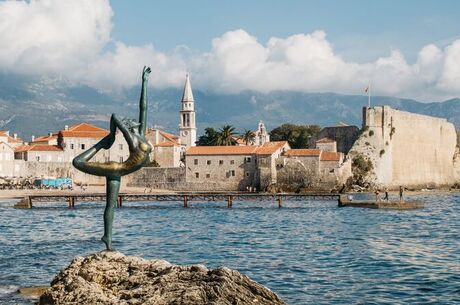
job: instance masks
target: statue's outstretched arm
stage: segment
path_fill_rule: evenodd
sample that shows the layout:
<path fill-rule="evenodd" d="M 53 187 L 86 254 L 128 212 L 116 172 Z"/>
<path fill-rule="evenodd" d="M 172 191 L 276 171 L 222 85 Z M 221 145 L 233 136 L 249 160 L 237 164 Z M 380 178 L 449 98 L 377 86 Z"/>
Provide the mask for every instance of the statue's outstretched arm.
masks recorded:
<path fill-rule="evenodd" d="M 148 77 L 151 71 L 150 67 L 145 67 L 145 65 L 143 69 L 142 80 L 142 84 L 140 100 L 139 105 L 140 110 L 139 117 L 139 124 L 140 122 L 139 130 L 139 134 L 142 136 L 146 135 L 145 134 L 146 127 L 147 123 L 147 103 L 148 105 L 147 96 L 147 91 Z"/>

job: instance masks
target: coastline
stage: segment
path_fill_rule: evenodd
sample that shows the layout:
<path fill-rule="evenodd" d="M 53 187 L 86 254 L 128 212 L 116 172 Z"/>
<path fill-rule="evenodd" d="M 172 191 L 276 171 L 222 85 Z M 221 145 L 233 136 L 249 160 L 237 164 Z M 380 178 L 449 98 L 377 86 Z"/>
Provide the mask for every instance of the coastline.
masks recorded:
<path fill-rule="evenodd" d="M 19 200 L 27 196 L 40 195 L 74 195 L 97 194 L 106 194 L 105 186 L 90 186 L 84 189 L 65 190 L 43 189 L 28 189 L 22 190 L 18 189 L 4 190 L 0 190 L 0 200 L 10 200 L 17 199 Z M 135 187 L 125 187 L 121 189 L 120 193 L 130 195 L 143 194 L 147 193 L 152 194 L 180 194 L 185 192 L 162 189 L 154 189 Z M 428 189 L 410 190 L 404 191 L 406 195 L 432 194 L 441 193 L 439 194 L 452 193 L 456 193 L 460 192 L 460 189 L 454 189 L 440 188 L 438 189 Z M 278 194 L 289 195 L 316 193 L 333 194 L 339 194 L 336 192 L 315 192 L 304 192 L 300 193 L 290 192 L 273 193 L 274 195 Z M 354 191 L 349 192 L 345 192 L 345 194 L 373 194 L 372 190 L 358 192 Z M 244 194 L 247 192 L 235 191 L 222 191 L 216 193 L 233 193 Z M 195 191 L 186 193 L 195 193 L 212 194 L 217 192 L 204 191 L 200 192 Z M 388 194 L 398 194 L 398 191 L 390 190 Z M 266 192 L 262 192 L 260 193 L 253 193 L 256 194 L 271 194 Z"/>

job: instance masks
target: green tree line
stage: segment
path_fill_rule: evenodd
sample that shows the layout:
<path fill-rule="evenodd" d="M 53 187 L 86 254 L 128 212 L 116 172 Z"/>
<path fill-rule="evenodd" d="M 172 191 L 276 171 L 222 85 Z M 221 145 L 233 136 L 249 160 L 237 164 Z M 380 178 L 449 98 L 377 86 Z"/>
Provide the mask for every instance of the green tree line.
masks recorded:
<path fill-rule="evenodd" d="M 211 127 L 205 128 L 205 133 L 200 137 L 196 143 L 199 146 L 228 146 L 237 144 L 237 138 L 241 138 L 245 143 L 247 145 L 254 142 L 255 138 L 255 133 L 249 130 L 245 130 L 242 134 L 238 134 L 233 126 L 229 125 L 225 125 L 218 129 Z M 308 147 L 308 141 L 312 135 L 320 131 L 320 126 L 316 125 L 306 125 L 284 124 L 275 128 L 269 133 L 271 141 L 288 141 L 292 148 L 304 148 Z"/>

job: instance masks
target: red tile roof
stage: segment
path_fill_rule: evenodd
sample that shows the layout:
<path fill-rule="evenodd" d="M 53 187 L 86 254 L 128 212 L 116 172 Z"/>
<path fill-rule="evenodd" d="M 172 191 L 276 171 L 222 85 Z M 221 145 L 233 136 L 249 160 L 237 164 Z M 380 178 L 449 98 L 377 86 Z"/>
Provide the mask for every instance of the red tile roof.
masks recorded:
<path fill-rule="evenodd" d="M 321 154 L 321 150 L 319 149 L 291 149 L 286 152 L 286 156 L 320 156 Z"/>
<path fill-rule="evenodd" d="M 86 123 L 81 123 L 76 125 L 75 125 L 68 128 L 68 130 L 62 130 L 58 133 L 61 133 L 63 137 L 72 137 L 95 138 L 102 138 L 109 134 L 109 131 L 105 129 Z"/>
<path fill-rule="evenodd" d="M 152 129 L 147 129 L 146 133 L 148 134 L 146 135 L 151 135 L 155 133 L 156 130 L 158 130 L 159 134 L 160 135 L 166 140 L 162 142 L 170 141 L 168 142 L 173 142 L 174 144 L 179 145 L 178 141 L 179 137 L 173 134 L 161 130 L 154 128 L 150 128 Z M 156 139 L 156 141 L 160 141 L 160 139 Z M 158 146 L 158 145 L 159 144 L 155 145 Z"/>
<path fill-rule="evenodd" d="M 191 147 L 186 151 L 186 155 L 246 155 L 255 154 L 257 150 L 258 146 L 194 146 L 196 147 Z"/>
<path fill-rule="evenodd" d="M 50 136 L 49 135 L 36 137 L 31 143 L 42 142 L 49 141 L 57 138 L 58 137 L 57 134 L 54 134 Z"/>
<path fill-rule="evenodd" d="M 278 150 L 283 148 L 288 142 L 286 141 L 274 141 L 272 142 L 267 142 L 263 144 L 264 145 L 258 147 L 256 154 L 259 155 L 271 155 L 278 151 Z"/>
<path fill-rule="evenodd" d="M 162 131 L 160 131 L 160 134 L 166 139 L 172 142 L 177 142 L 178 138 L 178 136 Z"/>
<path fill-rule="evenodd" d="M 50 151 L 61 152 L 64 150 L 60 147 L 55 145 L 37 144 L 34 144 L 36 145 L 24 145 L 20 146 L 15 149 L 15 152 L 36 151 Z"/>
<path fill-rule="evenodd" d="M 338 152 L 334 152 L 322 151 L 320 159 L 320 161 L 340 161 L 341 154 Z"/>
<path fill-rule="evenodd" d="M 0 136 L 3 137 L 7 137 L 8 139 L 8 143 L 21 143 L 23 142 L 21 138 L 17 137 L 16 139 L 8 134 L 8 131 L 0 131 Z"/>
<path fill-rule="evenodd" d="M 176 142 L 164 141 L 165 142 L 161 142 L 154 146 L 159 147 L 169 147 L 178 146 L 180 145 Z"/>

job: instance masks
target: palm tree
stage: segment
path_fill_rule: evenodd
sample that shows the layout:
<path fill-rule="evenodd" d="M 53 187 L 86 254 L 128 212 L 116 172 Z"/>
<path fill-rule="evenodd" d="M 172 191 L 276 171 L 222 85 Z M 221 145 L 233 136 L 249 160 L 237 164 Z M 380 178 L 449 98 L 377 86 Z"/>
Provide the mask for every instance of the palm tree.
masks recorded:
<path fill-rule="evenodd" d="M 217 145 L 216 142 L 217 142 L 217 138 L 219 134 L 215 129 L 211 127 L 207 127 L 206 129 L 205 127 L 205 134 L 199 137 L 198 142 L 197 140 L 196 145 L 201 146 L 210 146 Z"/>
<path fill-rule="evenodd" d="M 217 137 L 217 145 L 227 146 L 236 145 L 236 141 L 234 137 L 235 133 L 235 129 L 233 126 L 229 125 L 224 125 L 221 129 L 220 127 Z"/>
<path fill-rule="evenodd" d="M 253 131 L 249 130 L 245 130 L 245 131 L 242 136 L 243 141 L 245 141 L 245 144 L 248 145 L 249 143 L 253 144 L 255 140 L 255 133 Z"/>

